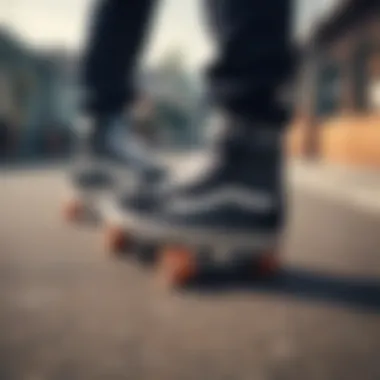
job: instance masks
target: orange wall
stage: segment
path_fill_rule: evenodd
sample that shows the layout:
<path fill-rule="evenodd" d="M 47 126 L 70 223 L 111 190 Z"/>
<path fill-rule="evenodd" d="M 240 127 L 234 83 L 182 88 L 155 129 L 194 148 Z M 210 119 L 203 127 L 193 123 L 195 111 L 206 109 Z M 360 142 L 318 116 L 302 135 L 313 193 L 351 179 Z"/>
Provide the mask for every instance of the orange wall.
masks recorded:
<path fill-rule="evenodd" d="M 334 117 L 324 122 L 318 126 L 318 132 L 316 136 L 319 149 L 318 155 L 321 160 L 329 162 L 347 165 L 355 165 L 376 168 L 380 168 L 380 113 L 369 115 L 351 115 Z M 287 149 L 290 156 L 300 157 L 304 156 L 307 129 L 305 123 L 295 121 L 288 130 L 287 139 Z"/>
<path fill-rule="evenodd" d="M 380 168 L 380 114 L 349 116 L 331 119 L 321 126 L 320 141 L 320 156 L 324 161 L 345 164 Z"/>

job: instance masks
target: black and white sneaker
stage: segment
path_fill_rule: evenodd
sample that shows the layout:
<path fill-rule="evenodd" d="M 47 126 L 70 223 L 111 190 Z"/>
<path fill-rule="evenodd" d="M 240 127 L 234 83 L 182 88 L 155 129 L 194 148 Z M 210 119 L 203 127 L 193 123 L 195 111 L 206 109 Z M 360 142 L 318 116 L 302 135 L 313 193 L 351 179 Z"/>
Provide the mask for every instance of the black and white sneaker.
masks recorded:
<path fill-rule="evenodd" d="M 70 219 L 76 219 L 85 209 L 94 208 L 99 199 L 119 189 L 127 193 L 134 190 L 135 186 L 141 186 L 146 182 L 148 186 L 152 182 L 159 181 L 164 174 L 162 167 L 157 164 L 157 158 L 153 156 L 152 150 L 144 139 L 136 133 L 133 127 L 133 120 L 127 120 L 119 116 L 108 115 L 102 117 L 81 120 L 78 124 L 78 143 L 70 173 L 70 193 L 68 199 L 65 203 L 65 215 Z"/>
<path fill-rule="evenodd" d="M 128 197 L 120 200 L 119 208 L 114 210 L 114 225 L 124 226 L 124 231 L 137 240 L 161 247 L 168 247 L 172 251 L 178 244 L 182 247 L 187 247 L 188 262 L 202 262 L 206 257 L 218 261 L 226 261 L 250 257 L 263 257 L 264 253 L 272 251 L 277 247 L 283 222 L 283 202 L 281 133 L 276 130 L 267 128 L 246 130 L 235 128 L 232 124 L 214 141 L 212 146 L 202 158 L 205 162 L 190 175 L 184 175 L 181 181 L 168 181 L 156 194 Z"/>

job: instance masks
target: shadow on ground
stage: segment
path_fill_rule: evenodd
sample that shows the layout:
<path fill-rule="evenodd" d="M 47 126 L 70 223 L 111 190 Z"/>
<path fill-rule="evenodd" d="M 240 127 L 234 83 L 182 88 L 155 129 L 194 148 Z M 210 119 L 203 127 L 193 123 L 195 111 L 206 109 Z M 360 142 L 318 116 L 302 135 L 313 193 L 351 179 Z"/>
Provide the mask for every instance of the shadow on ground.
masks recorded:
<path fill-rule="evenodd" d="M 288 296 L 311 301 L 334 303 L 340 305 L 370 311 L 380 312 L 380 281 L 373 279 L 354 278 L 337 276 L 299 269 L 286 269 L 279 276 L 274 279 L 266 280 L 248 278 L 250 277 L 228 273 L 215 273 L 202 276 L 191 284 L 187 290 L 207 294 L 224 293 L 234 291 L 247 291 L 269 293 L 276 295 Z"/>

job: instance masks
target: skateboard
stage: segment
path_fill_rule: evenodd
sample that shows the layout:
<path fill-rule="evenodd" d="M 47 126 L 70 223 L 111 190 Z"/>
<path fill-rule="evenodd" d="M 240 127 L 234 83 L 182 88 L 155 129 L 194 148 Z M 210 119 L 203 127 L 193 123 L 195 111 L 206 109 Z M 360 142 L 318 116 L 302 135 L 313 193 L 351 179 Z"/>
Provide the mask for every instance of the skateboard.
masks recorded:
<path fill-rule="evenodd" d="M 150 223 L 133 216 L 123 209 L 113 200 L 108 199 L 103 204 L 103 213 L 105 220 L 104 239 L 107 250 L 113 255 L 132 254 L 140 261 L 151 263 L 160 283 L 168 287 L 182 287 L 186 285 L 197 276 L 218 271 L 231 270 L 254 277 L 265 278 L 273 278 L 281 271 L 281 265 L 279 255 L 279 237 L 271 234 L 266 235 L 260 234 L 255 235 L 251 232 L 246 232 L 214 230 L 205 232 L 201 230 L 183 231 L 179 228 L 169 228 L 160 223 Z"/>

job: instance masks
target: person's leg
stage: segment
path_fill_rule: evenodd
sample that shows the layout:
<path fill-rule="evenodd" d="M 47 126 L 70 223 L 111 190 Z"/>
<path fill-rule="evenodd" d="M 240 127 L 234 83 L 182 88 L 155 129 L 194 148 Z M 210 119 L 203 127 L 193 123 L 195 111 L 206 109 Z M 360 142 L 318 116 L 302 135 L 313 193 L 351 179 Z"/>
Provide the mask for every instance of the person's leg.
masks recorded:
<path fill-rule="evenodd" d="M 209 23 L 211 27 L 217 49 L 217 56 L 209 69 L 207 77 L 212 99 L 218 107 L 240 120 L 246 121 L 252 128 L 263 123 L 270 123 L 277 128 L 282 128 L 287 119 L 288 114 L 278 102 L 279 88 L 289 73 L 291 59 L 290 46 L 291 0 L 204 0 Z"/>
<path fill-rule="evenodd" d="M 135 99 L 136 66 L 148 32 L 150 22 L 157 0 L 98 0 L 92 18 L 81 71 L 84 90 L 83 112 L 90 122 L 90 130 L 87 142 L 88 150 L 95 153 L 95 157 L 104 156 L 112 162 L 124 164 L 138 170 L 144 170 L 152 166 L 151 159 L 144 149 L 136 149 L 137 146 L 145 147 L 145 143 L 132 126 L 135 122 L 131 108 L 126 112 L 128 106 L 132 106 Z"/>
<path fill-rule="evenodd" d="M 212 257 L 225 260 L 227 256 L 249 270 L 253 269 L 252 261 L 258 263 L 258 269 L 272 275 L 276 268 L 275 253 L 283 225 L 283 202 L 281 134 L 288 116 L 276 100 L 276 93 L 289 69 L 289 47 L 288 43 L 290 0 L 205 0 L 210 18 L 210 28 L 220 51 L 208 74 L 212 98 L 216 108 L 221 110 L 219 122 L 220 131 L 206 148 L 205 161 L 198 164 L 199 173 L 183 174 L 183 182 L 173 181 L 154 197 L 140 194 L 133 198 L 126 199 L 123 206 L 128 212 L 129 232 L 139 238 L 157 242 L 168 249 L 161 252 L 162 267 L 171 281 L 182 283 L 195 273 L 193 268 Z"/>
<path fill-rule="evenodd" d="M 133 178 L 144 177 L 140 174 L 150 173 L 151 178 L 158 178 L 162 171 L 147 153 L 148 149 L 142 138 L 135 133 L 133 127 L 134 120 L 130 112 L 123 112 L 134 101 L 135 68 L 147 33 L 149 20 L 157 0 L 98 0 L 92 20 L 81 69 L 81 81 L 84 88 L 80 116 L 76 126 L 78 131 L 84 131 L 83 136 L 78 136 L 76 153 L 72 168 L 71 183 L 79 196 L 75 195 L 68 205 L 69 210 L 78 210 L 78 204 L 84 204 L 85 195 L 96 189 L 114 190 L 121 177 L 113 169 L 121 166 L 125 172 L 129 172 Z"/>
<path fill-rule="evenodd" d="M 100 0 L 96 5 L 85 50 L 82 68 L 82 80 L 85 92 L 84 107 L 90 114 L 102 114 L 117 113 L 134 98 L 134 70 L 147 33 L 149 20 L 153 10 L 156 0 Z"/>

